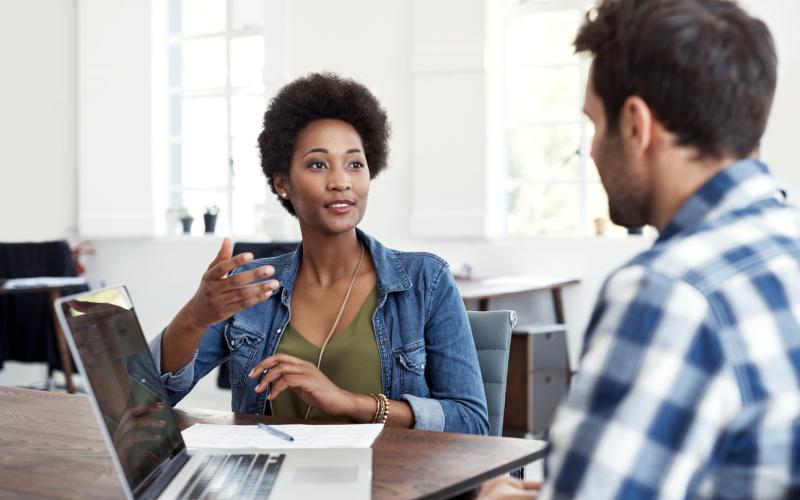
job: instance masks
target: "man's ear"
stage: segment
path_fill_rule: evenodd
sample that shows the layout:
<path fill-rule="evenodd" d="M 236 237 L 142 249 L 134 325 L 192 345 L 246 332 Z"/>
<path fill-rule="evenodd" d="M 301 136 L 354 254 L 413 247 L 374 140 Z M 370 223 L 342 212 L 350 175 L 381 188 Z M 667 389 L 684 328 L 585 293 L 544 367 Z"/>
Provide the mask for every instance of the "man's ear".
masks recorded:
<path fill-rule="evenodd" d="M 620 133 L 630 153 L 636 156 L 643 156 L 653 142 L 653 127 L 655 123 L 654 116 L 652 110 L 642 98 L 638 96 L 629 96 L 623 104 L 619 121 Z"/>

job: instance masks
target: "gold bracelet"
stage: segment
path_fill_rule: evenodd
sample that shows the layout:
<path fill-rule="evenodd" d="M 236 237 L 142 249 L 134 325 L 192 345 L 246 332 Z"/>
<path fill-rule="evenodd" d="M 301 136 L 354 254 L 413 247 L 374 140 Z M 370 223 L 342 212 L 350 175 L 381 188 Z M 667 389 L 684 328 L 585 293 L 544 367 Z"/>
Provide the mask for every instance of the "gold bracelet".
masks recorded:
<path fill-rule="evenodd" d="M 382 402 L 382 407 L 383 411 L 379 422 L 383 424 L 387 423 L 389 415 L 389 400 L 384 394 L 380 393 L 379 396 Z"/>
<path fill-rule="evenodd" d="M 377 394 L 380 403 L 378 406 L 378 416 L 375 421 L 377 423 L 383 423 L 383 419 L 386 414 L 386 403 L 383 398 L 383 394 Z"/>
<path fill-rule="evenodd" d="M 376 411 L 374 417 L 373 415 L 372 423 L 377 423 L 380 415 L 381 409 L 381 404 L 382 402 L 380 398 L 376 394 L 372 393 L 368 394 L 375 400 L 376 404 Z"/>

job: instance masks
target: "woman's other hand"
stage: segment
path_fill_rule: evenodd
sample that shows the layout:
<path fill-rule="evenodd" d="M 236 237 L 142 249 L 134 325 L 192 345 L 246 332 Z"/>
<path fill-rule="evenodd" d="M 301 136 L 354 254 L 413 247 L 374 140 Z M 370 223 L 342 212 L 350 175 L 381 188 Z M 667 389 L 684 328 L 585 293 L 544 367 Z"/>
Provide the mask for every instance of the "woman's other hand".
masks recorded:
<path fill-rule="evenodd" d="M 357 405 L 354 400 L 359 397 L 338 387 L 313 364 L 295 357 L 284 354 L 276 354 L 265 359 L 256 365 L 249 374 L 250 378 L 261 379 L 255 390 L 259 393 L 265 391 L 271 385 L 268 399 L 273 400 L 282 392 L 287 389 L 291 390 L 299 395 L 304 402 L 330 415 L 348 415 Z"/>

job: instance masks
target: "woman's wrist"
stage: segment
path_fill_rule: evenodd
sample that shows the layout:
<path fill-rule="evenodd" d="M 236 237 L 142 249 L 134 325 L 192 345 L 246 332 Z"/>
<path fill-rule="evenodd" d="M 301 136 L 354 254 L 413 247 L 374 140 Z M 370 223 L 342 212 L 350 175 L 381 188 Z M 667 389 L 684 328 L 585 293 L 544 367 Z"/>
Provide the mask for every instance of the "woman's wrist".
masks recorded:
<path fill-rule="evenodd" d="M 205 325 L 197 322 L 197 317 L 192 310 L 192 302 L 190 299 L 178 313 L 169 326 L 168 329 L 173 329 L 180 332 L 192 333 L 203 332 L 211 325 Z"/>
<path fill-rule="evenodd" d="M 344 391 L 346 395 L 346 407 L 342 415 L 348 417 L 357 422 L 364 423 L 371 423 L 375 413 L 375 401 L 371 396 L 367 395 L 357 394 Z"/>
<path fill-rule="evenodd" d="M 164 330 L 161 341 L 161 373 L 174 372 L 187 363 L 192 359 L 206 328 L 195 324 L 192 320 L 189 304 L 186 304 Z"/>

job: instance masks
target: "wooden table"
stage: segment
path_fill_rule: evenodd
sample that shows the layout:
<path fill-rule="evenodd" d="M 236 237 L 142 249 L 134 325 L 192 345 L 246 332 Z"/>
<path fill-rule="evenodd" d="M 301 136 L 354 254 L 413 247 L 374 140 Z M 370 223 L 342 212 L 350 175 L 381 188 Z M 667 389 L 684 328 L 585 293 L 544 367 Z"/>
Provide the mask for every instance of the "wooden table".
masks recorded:
<path fill-rule="evenodd" d="M 44 292 L 48 293 L 58 352 L 65 376 L 66 391 L 71 394 L 76 393 L 72 379 L 72 364 L 65 336 L 55 310 L 55 303 L 60 297 L 63 289 L 86 285 L 86 279 L 78 277 L 39 277 L 40 284 L 35 286 L 29 286 L 17 288 L 12 288 L 8 286 L 10 282 L 19 281 L 19 279 L 1 280 L 0 287 L 0 294 L 11 294 Z"/>
<path fill-rule="evenodd" d="M 51 498 L 122 498 L 122 489 L 88 400 L 87 396 L 29 390 L 0 386 L 0 497 Z M 473 490 L 487 479 L 513 470 L 542 457 L 544 453 L 544 442 L 511 438 L 486 437 L 386 428 L 373 445 L 373 499 L 428 498 L 447 498 Z M 191 410 L 176 410 L 180 427 L 184 429 L 196 422 L 226 424 L 253 424 L 257 422 L 288 423 L 287 419 L 213 411 Z"/>

